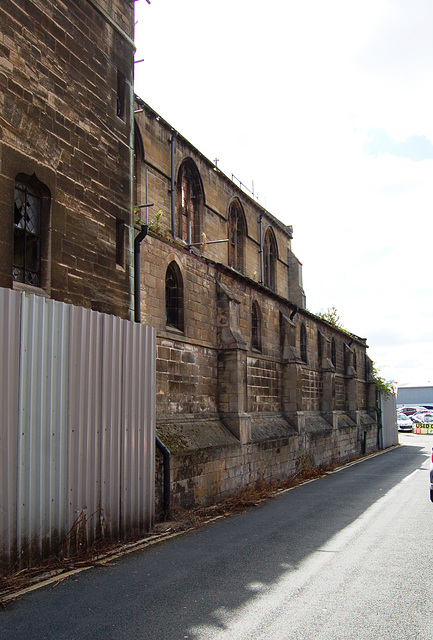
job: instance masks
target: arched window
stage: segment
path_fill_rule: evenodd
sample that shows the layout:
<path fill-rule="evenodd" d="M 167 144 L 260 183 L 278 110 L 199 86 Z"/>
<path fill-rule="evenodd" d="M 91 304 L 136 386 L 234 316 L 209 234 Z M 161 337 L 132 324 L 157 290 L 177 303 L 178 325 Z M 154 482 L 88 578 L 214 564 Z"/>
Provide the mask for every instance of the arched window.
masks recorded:
<path fill-rule="evenodd" d="M 251 346 L 253 350 L 261 351 L 261 312 L 258 304 L 255 300 L 252 305 L 251 324 Z"/>
<path fill-rule="evenodd" d="M 300 354 L 301 358 L 304 363 L 307 363 L 307 338 L 306 329 L 304 324 L 301 324 L 300 331 Z"/>
<path fill-rule="evenodd" d="M 147 194 L 143 193 L 142 192 L 143 167 L 145 158 L 144 147 L 143 141 L 139 127 L 136 121 L 134 119 L 134 205 L 138 205 L 147 204 L 144 200 Z M 140 209 L 140 213 L 144 212 Z"/>
<path fill-rule="evenodd" d="M 370 379 L 371 371 L 371 361 L 368 357 L 366 353 L 364 353 L 364 362 L 365 376 L 365 380 L 369 381 L 368 380 Z"/>
<path fill-rule="evenodd" d="M 277 245 L 274 232 L 271 228 L 268 228 L 265 235 L 263 251 L 264 251 L 264 285 L 275 291 L 276 285 L 276 272 L 277 250 Z"/>
<path fill-rule="evenodd" d="M 319 329 L 317 336 L 318 357 L 318 368 L 320 369 L 322 368 L 323 352 L 323 341 L 321 333 Z"/>
<path fill-rule="evenodd" d="M 331 361 L 334 366 L 335 368 L 336 366 L 336 345 L 335 340 L 336 339 L 332 338 L 331 343 Z"/>
<path fill-rule="evenodd" d="M 166 326 L 178 329 L 183 332 L 184 328 L 184 300 L 182 276 L 179 267 L 175 262 L 171 262 L 167 268 L 165 280 L 165 295 L 166 317 Z"/>
<path fill-rule="evenodd" d="M 41 265 L 41 258 L 43 247 L 43 234 L 48 227 L 48 222 L 50 199 L 50 193 L 48 188 L 36 178 L 35 174 L 29 176 L 22 174 L 18 174 L 15 181 L 14 198 L 14 216 L 13 221 L 14 235 L 13 277 L 15 281 L 39 287 L 42 286 Z"/>
<path fill-rule="evenodd" d="M 231 204 L 229 210 L 229 266 L 230 266 L 239 271 L 244 271 L 245 265 L 245 249 L 246 225 L 245 216 L 241 205 L 238 200 L 234 200 Z"/>
<path fill-rule="evenodd" d="M 194 162 L 189 158 L 182 163 L 178 173 L 177 188 L 177 235 L 188 244 L 201 242 L 201 225 L 202 209 L 204 201 L 203 189 L 199 173 Z"/>

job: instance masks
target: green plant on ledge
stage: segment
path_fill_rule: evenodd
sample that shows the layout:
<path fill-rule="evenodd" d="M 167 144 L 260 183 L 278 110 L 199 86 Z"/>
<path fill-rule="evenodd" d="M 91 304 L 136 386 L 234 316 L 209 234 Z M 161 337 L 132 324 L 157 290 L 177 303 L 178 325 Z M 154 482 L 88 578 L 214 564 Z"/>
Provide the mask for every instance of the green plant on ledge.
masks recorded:
<path fill-rule="evenodd" d="M 161 229 L 161 219 L 163 215 L 163 211 L 161 209 L 156 212 L 152 221 L 148 223 L 148 229 L 156 233 L 159 233 Z M 134 223 L 137 224 L 142 225 L 146 224 L 145 219 L 143 215 L 144 208 L 138 206 L 134 206 Z"/>
<path fill-rule="evenodd" d="M 163 215 L 163 212 L 160 208 L 155 214 L 154 218 L 149 224 L 149 230 L 150 230 L 156 233 L 159 233 L 161 229 L 161 219 Z"/>
<path fill-rule="evenodd" d="M 344 327 L 341 318 L 338 313 L 337 309 L 334 307 L 329 307 L 326 311 L 322 311 L 316 314 L 319 318 L 327 322 L 340 329 L 344 329 Z"/>

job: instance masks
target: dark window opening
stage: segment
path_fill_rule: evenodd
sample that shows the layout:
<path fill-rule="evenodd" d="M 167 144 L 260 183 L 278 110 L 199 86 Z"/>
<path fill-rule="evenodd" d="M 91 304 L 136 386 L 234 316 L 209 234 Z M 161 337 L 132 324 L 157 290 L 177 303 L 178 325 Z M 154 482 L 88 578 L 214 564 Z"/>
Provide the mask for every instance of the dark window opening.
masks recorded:
<path fill-rule="evenodd" d="M 273 231 L 269 228 L 265 235 L 264 246 L 264 285 L 275 291 L 276 279 L 277 246 Z"/>
<path fill-rule="evenodd" d="M 124 268 L 125 255 L 124 248 L 125 226 L 124 222 L 116 219 L 116 264 Z"/>
<path fill-rule="evenodd" d="M 165 282 L 166 323 L 167 327 L 173 327 L 183 332 L 183 290 L 182 277 L 179 268 L 176 263 L 171 263 L 167 268 Z"/>
<path fill-rule="evenodd" d="M 177 184 L 177 235 L 188 244 L 201 242 L 201 211 L 204 199 L 200 177 L 197 169 L 192 160 L 186 160 L 181 166 L 179 170 Z"/>
<path fill-rule="evenodd" d="M 302 324 L 300 328 L 300 354 L 301 360 L 305 363 L 307 363 L 307 340 L 306 329 L 304 324 Z"/>
<path fill-rule="evenodd" d="M 38 189 L 33 187 L 27 182 L 17 180 L 15 184 L 14 197 L 14 244 L 13 277 L 15 281 L 36 286 L 41 286 L 41 210 L 42 194 Z"/>
<path fill-rule="evenodd" d="M 261 315 L 259 307 L 256 301 L 252 306 L 252 330 L 251 345 L 253 350 L 261 351 Z"/>
<path fill-rule="evenodd" d="M 335 340 L 336 339 L 332 338 L 331 343 L 331 361 L 334 366 L 335 368 L 336 366 L 336 345 Z"/>
<path fill-rule="evenodd" d="M 230 207 L 229 214 L 229 266 L 230 266 L 239 271 L 244 271 L 246 226 L 245 219 L 240 203 L 235 201 Z"/>

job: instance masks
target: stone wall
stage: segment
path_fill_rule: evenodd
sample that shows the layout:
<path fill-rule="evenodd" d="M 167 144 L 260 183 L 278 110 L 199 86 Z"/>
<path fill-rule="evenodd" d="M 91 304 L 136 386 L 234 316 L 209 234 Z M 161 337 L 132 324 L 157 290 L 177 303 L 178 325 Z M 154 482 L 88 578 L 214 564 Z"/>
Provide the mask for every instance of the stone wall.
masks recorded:
<path fill-rule="evenodd" d="M 279 437 L 260 439 L 242 445 L 214 424 L 206 429 L 205 423 L 195 425 L 202 435 L 195 435 L 181 423 L 162 430 L 161 436 L 172 446 L 171 467 L 171 492 L 172 502 L 186 509 L 199 505 L 206 506 L 225 499 L 246 487 L 252 487 L 257 483 L 268 483 L 289 478 L 304 464 L 310 464 L 327 466 L 352 459 L 363 453 L 369 453 L 377 450 L 377 431 L 373 422 L 360 429 L 346 416 L 341 415 L 335 427 L 319 422 L 302 433 L 287 430 L 283 437 L 281 426 Z M 163 464 L 162 456 L 157 455 L 156 510 L 161 510 L 163 505 L 162 490 Z M 206 431 L 213 436 L 214 442 L 209 446 L 204 446 L 203 435 Z M 216 430 L 219 434 L 219 439 L 213 435 Z"/>
<path fill-rule="evenodd" d="M 133 61 L 133 7 L 122 0 L 104 1 L 82 0 L 60 3 L 50 0 L 10 1 L 6 0 L 0 7 L 0 108 L 2 116 L 0 124 L 0 286 L 34 290 L 26 283 L 13 282 L 12 267 L 14 260 L 14 186 L 18 175 L 34 185 L 43 185 L 45 202 L 41 223 L 41 278 L 34 292 L 67 302 L 127 318 L 131 302 L 129 240 L 132 210 L 132 176 L 131 125 Z M 118 30 L 96 9 L 102 7 L 118 26 Z"/>
<path fill-rule="evenodd" d="M 142 139 L 138 147 L 136 202 L 154 203 L 151 209 L 140 217 L 151 229 L 141 246 L 141 271 L 140 308 L 142 322 L 157 327 L 157 435 L 172 453 L 172 500 L 185 507 L 213 502 L 256 482 L 286 479 L 306 457 L 318 465 L 342 461 L 377 448 L 377 435 L 372 388 L 365 340 L 344 331 L 308 312 L 301 283 L 301 266 L 291 248 L 292 231 L 266 211 L 143 102 L 138 100 L 137 127 Z M 227 242 L 205 243 L 193 242 L 197 227 L 210 241 L 230 239 L 230 211 L 235 201 L 245 216 L 243 265 L 234 268 L 230 261 L 230 248 Z M 188 242 L 178 220 L 182 196 L 179 190 L 180 169 L 186 161 L 195 169 L 193 204 L 201 217 L 191 225 Z M 276 243 L 275 283 L 264 281 L 261 260 L 264 233 L 271 227 Z M 181 321 L 174 327 L 166 307 L 166 273 L 175 268 Z M 159 467 L 157 485 L 161 491 Z"/>

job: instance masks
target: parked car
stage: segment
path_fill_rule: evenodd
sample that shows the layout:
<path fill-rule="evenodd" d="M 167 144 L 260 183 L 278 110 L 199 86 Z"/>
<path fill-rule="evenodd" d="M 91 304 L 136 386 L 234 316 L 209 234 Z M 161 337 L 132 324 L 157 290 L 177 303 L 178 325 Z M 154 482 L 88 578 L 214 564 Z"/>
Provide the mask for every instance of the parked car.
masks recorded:
<path fill-rule="evenodd" d="M 429 412 L 423 411 L 414 414 L 410 416 L 411 421 L 412 419 L 413 424 L 433 424 L 433 412 Z"/>
<path fill-rule="evenodd" d="M 433 447 L 430 461 L 430 497 L 431 501 L 433 501 Z"/>
<path fill-rule="evenodd" d="M 399 409 L 399 412 L 403 413 L 406 415 L 410 416 L 421 411 L 429 411 L 423 406 L 414 405 L 410 406 L 404 406 Z"/>
<path fill-rule="evenodd" d="M 412 431 L 413 423 L 411 418 L 407 416 L 403 413 L 398 413 L 397 416 L 397 420 L 398 430 L 401 431 Z"/>

